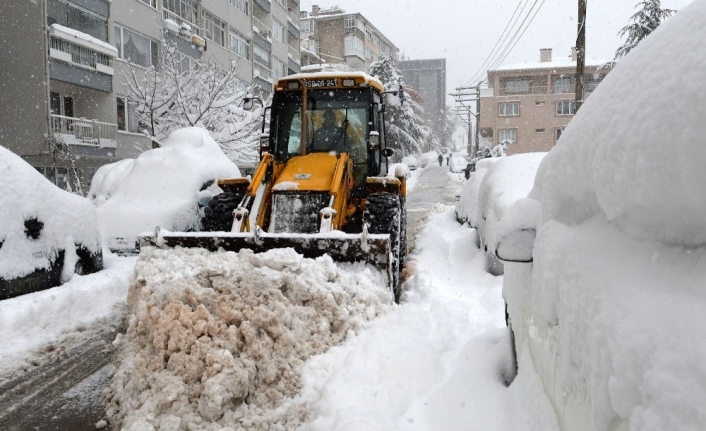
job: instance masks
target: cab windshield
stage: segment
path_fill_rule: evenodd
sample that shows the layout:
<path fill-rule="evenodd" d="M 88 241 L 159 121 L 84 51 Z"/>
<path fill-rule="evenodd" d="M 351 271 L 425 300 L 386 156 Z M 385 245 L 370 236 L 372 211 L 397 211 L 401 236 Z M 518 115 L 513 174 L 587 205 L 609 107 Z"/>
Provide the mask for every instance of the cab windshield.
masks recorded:
<path fill-rule="evenodd" d="M 350 154 L 355 164 L 365 165 L 367 161 L 366 143 L 368 132 L 369 93 L 367 89 L 330 89 L 326 90 L 308 90 L 306 153 L 317 152 L 346 152 Z M 285 160 L 301 154 L 302 109 L 302 92 L 282 92 L 275 94 L 272 106 L 272 118 L 271 131 L 274 147 L 274 155 L 279 160 Z"/>

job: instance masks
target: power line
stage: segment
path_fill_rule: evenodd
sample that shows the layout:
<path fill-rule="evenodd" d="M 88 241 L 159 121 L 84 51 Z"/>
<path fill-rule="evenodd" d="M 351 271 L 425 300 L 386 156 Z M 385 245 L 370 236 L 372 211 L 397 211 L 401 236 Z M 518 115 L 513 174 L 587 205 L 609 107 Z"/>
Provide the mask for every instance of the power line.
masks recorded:
<path fill-rule="evenodd" d="M 512 51 L 517 44 L 520 40 L 533 21 L 543 5 L 546 0 L 542 0 L 542 1 L 537 8 L 527 24 L 522 28 L 524 24 L 539 0 L 535 0 L 535 1 L 520 27 L 513 37 L 513 39 L 509 42 L 514 44 L 511 46 L 507 46 L 505 50 L 501 55 L 502 55 L 489 69 L 494 69 L 502 63 Z M 522 32 L 520 34 L 519 32 L 521 28 Z"/>
<path fill-rule="evenodd" d="M 477 79 L 479 74 L 483 75 L 482 74 L 484 67 L 488 64 L 491 59 L 495 57 L 496 53 L 496 49 L 500 43 L 504 44 L 507 37 L 506 32 L 510 31 L 514 28 L 515 24 L 519 19 L 520 15 L 528 3 L 529 0 L 520 0 L 517 5 L 513 13 L 500 36 L 493 47 L 483 63 L 476 72 L 473 76 L 463 87 L 467 86 Z M 520 6 L 524 3 L 522 10 L 519 15 Z M 517 15 L 517 18 L 514 17 Z"/>
<path fill-rule="evenodd" d="M 519 19 L 519 15 L 510 28 L 510 31 L 515 30 L 515 32 L 506 45 L 502 48 L 500 52 L 496 52 L 487 58 L 481 67 L 466 85 L 481 77 L 484 72 L 484 67 L 488 62 L 489 59 L 491 61 L 490 65 L 487 69 L 493 69 L 503 62 L 512 51 L 536 17 L 546 0 L 543 0 L 535 10 L 535 8 L 540 0 L 535 0 L 522 21 L 519 26 L 515 29 L 515 25 Z M 521 9 L 520 14 L 524 11 L 528 3 L 527 1 Z M 507 41 L 507 34 L 503 42 Z M 511 22 L 515 15 L 514 13 Z M 529 17 L 529 22 L 527 21 Z"/>

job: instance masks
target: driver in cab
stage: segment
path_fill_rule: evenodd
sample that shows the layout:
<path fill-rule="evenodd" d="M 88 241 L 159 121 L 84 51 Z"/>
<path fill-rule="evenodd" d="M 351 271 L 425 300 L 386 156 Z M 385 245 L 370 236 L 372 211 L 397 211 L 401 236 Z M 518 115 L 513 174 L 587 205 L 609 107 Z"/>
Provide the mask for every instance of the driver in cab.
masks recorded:
<path fill-rule="evenodd" d="M 337 126 L 335 113 L 330 109 L 326 109 L 323 114 L 323 123 L 321 127 L 314 132 L 311 147 L 311 151 L 322 152 L 329 152 L 334 151 L 338 153 L 350 151 L 350 138 L 347 134 L 345 129 L 347 125 L 345 120 L 343 127 Z"/>

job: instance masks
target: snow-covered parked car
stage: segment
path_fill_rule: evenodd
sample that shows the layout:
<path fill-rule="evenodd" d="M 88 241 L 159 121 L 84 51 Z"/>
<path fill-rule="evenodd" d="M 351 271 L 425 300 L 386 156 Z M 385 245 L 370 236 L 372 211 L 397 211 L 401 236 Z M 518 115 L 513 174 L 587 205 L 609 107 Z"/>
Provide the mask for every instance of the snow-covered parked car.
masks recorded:
<path fill-rule="evenodd" d="M 74 273 L 87 274 L 101 270 L 103 266 L 102 246 L 95 209 L 87 199 L 60 189 L 48 180 L 32 166 L 4 147 L 0 147 L 0 300 L 57 286 L 69 280 Z"/>
<path fill-rule="evenodd" d="M 478 210 L 477 205 L 480 186 L 482 180 L 488 170 L 494 163 L 501 159 L 496 157 L 492 157 L 479 160 L 476 164 L 476 170 L 470 174 L 469 179 L 463 185 L 461 189 L 459 198 L 455 206 L 455 212 L 457 220 L 462 224 L 467 223 L 474 228 L 478 227 L 477 218 Z"/>
<path fill-rule="evenodd" d="M 527 196 L 533 186 L 536 173 L 540 163 L 547 153 L 541 152 L 520 154 L 499 158 L 488 170 L 481 181 L 477 204 L 477 231 L 481 250 L 487 253 L 487 262 L 486 267 L 489 273 L 496 275 L 503 275 L 503 263 L 497 257 L 495 253 L 497 242 L 497 227 L 507 209 L 518 200 Z"/>
<path fill-rule="evenodd" d="M 706 1 L 697 1 L 683 8 L 631 51 L 589 97 L 540 167 L 531 195 L 509 209 L 499 231 L 501 239 L 497 254 L 506 260 L 503 292 L 514 337 L 520 375 L 538 376 L 563 431 L 642 430 L 706 430 L 706 345 L 703 332 L 706 325 L 706 194 L 702 186 L 706 183 L 706 123 L 703 118 L 706 95 L 703 84 L 706 54 L 701 45 L 706 38 Z M 644 89 L 659 91 L 659 103 L 655 103 L 655 93 Z"/>
<path fill-rule="evenodd" d="M 464 156 L 452 156 L 449 162 L 449 169 L 451 172 L 458 173 L 462 172 L 466 167 L 468 163 Z"/>
<path fill-rule="evenodd" d="M 415 170 L 419 167 L 419 163 L 416 156 L 406 156 L 402 158 L 401 163 L 405 164 L 411 171 Z"/>
<path fill-rule="evenodd" d="M 238 167 L 226 157 L 218 145 L 203 128 L 187 128 L 174 131 L 163 143 L 162 147 L 146 151 L 133 160 L 128 159 L 100 168 L 94 176 L 89 196 L 97 206 L 99 223 L 103 237 L 111 249 L 120 252 L 134 252 L 138 234 L 152 232 L 158 227 L 168 230 L 181 231 L 196 231 L 200 229 L 202 213 L 199 209 L 207 204 L 209 199 L 220 192 L 214 181 L 220 178 L 232 178 L 241 176 Z"/>

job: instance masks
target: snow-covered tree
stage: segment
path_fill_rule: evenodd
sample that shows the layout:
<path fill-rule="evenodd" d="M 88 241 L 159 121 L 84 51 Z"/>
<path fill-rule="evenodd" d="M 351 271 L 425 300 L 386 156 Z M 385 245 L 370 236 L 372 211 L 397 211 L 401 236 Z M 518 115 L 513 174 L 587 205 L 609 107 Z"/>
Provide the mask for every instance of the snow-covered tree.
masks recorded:
<path fill-rule="evenodd" d="M 253 87 L 245 83 L 237 77 L 238 63 L 234 61 L 225 68 L 220 67 L 214 58 L 196 59 L 181 53 L 174 44 L 161 37 L 161 62 L 158 68 L 152 67 L 146 71 L 131 64 L 122 74 L 128 90 L 128 100 L 136 106 L 140 131 L 159 141 L 169 135 L 173 130 L 184 127 L 197 126 L 207 129 L 229 158 L 235 161 L 255 161 L 257 157 L 257 144 L 262 110 L 261 106 L 248 113 L 241 108 L 243 97 L 253 92 Z"/>
<path fill-rule="evenodd" d="M 664 20 L 676 12 L 675 10 L 661 8 L 661 0 L 643 0 L 634 6 L 641 9 L 631 17 L 633 23 L 623 27 L 619 33 L 620 38 L 627 35 L 627 39 L 621 47 L 616 51 L 615 60 L 619 60 L 626 55 L 642 40 L 658 27 Z"/>
<path fill-rule="evenodd" d="M 401 98 L 389 97 L 386 109 L 386 129 L 388 145 L 399 152 L 398 159 L 405 156 L 420 153 L 424 142 L 430 134 L 429 130 L 416 122 L 411 99 L 408 94 L 403 93 Z M 383 57 L 371 65 L 370 74 L 380 80 L 383 84 L 385 91 L 397 91 L 403 83 L 401 73 L 395 66 L 391 58 Z"/>

